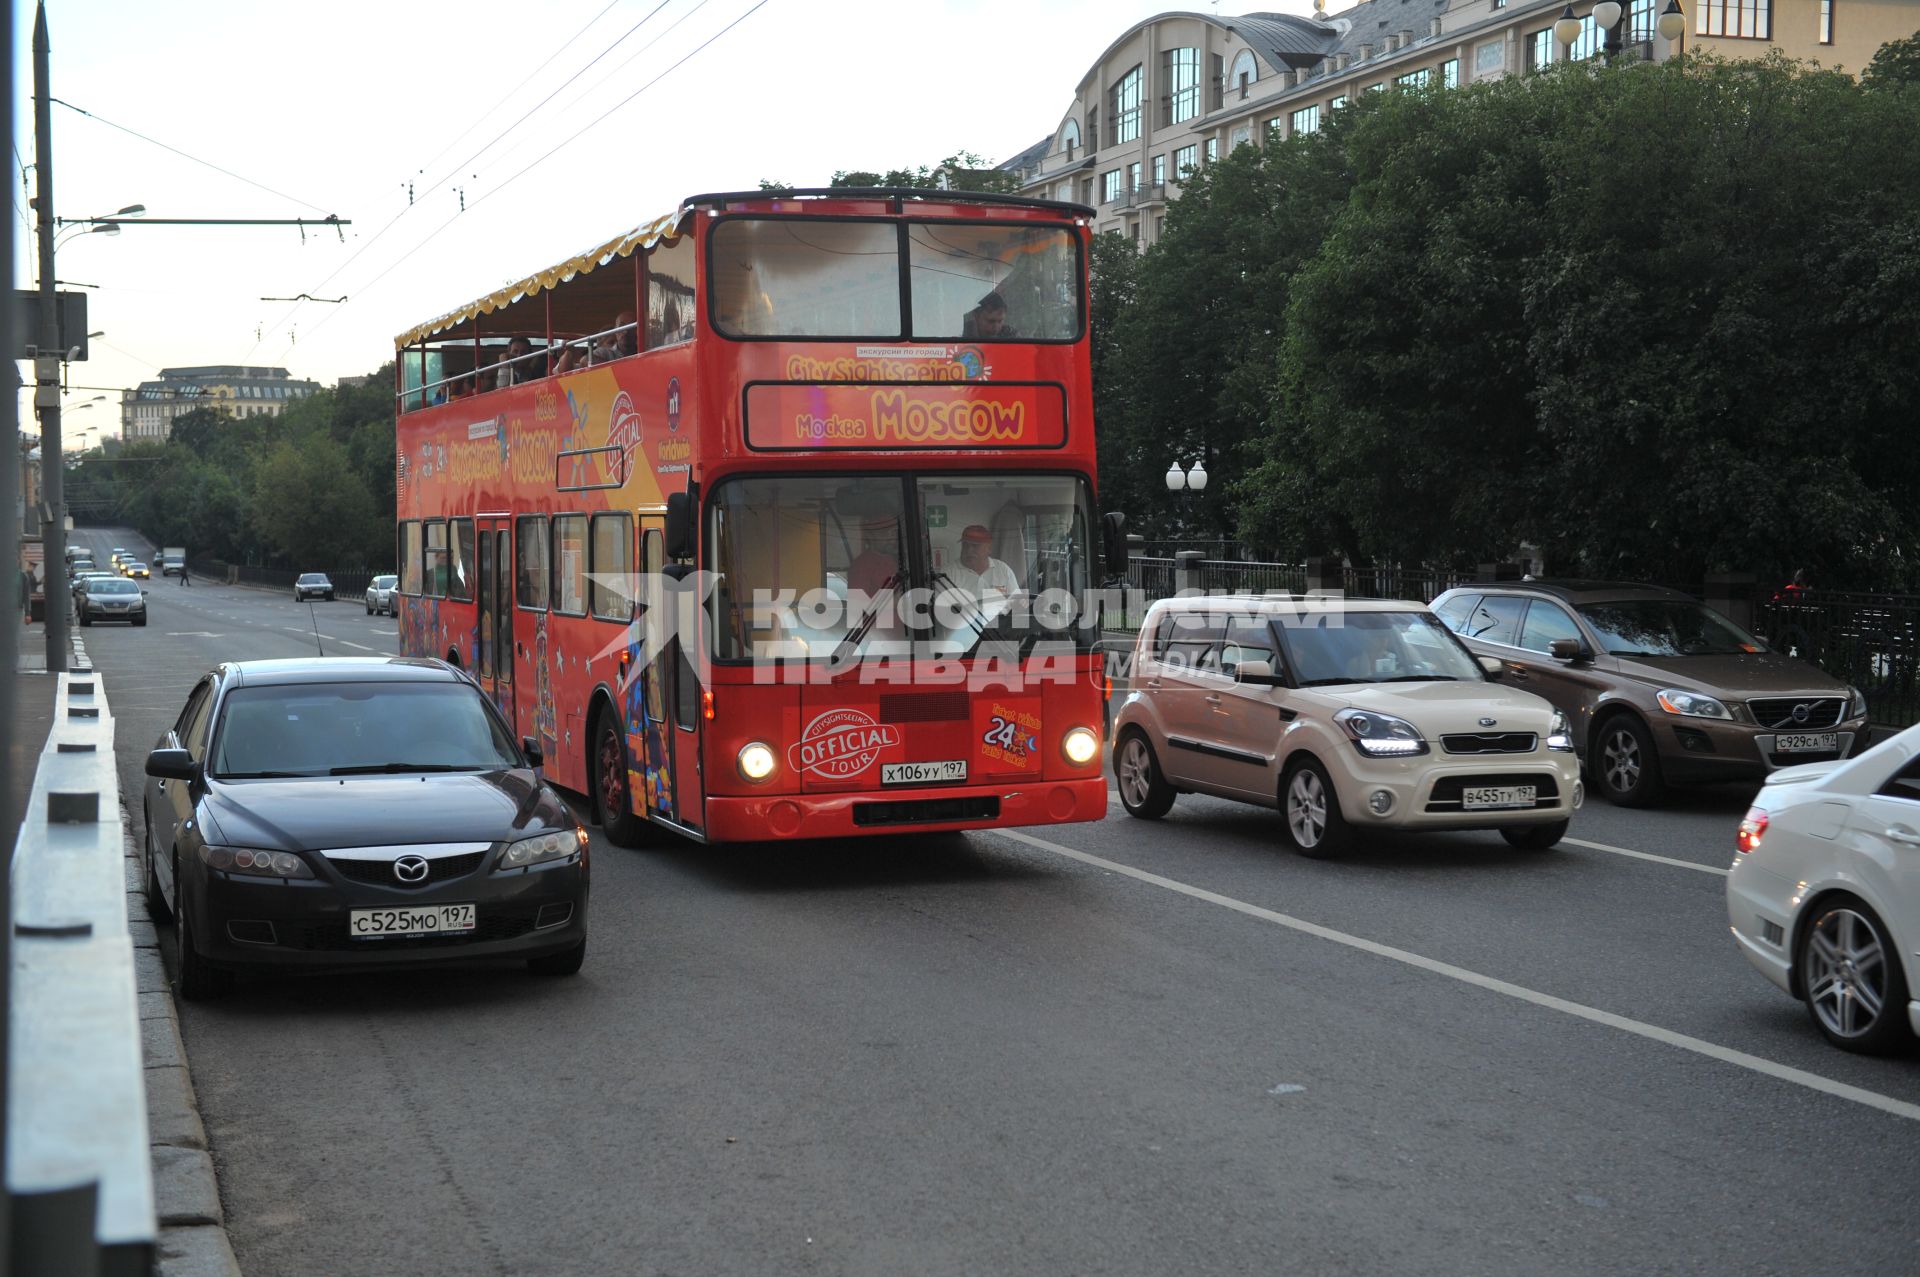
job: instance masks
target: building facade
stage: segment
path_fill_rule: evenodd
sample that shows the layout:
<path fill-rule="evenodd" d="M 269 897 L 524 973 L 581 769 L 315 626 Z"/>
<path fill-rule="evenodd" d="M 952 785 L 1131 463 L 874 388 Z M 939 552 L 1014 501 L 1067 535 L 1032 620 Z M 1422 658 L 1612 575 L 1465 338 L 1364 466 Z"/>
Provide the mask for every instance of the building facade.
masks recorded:
<path fill-rule="evenodd" d="M 161 369 L 160 377 L 125 392 L 122 405 L 122 438 L 127 441 L 163 441 L 170 437 L 175 418 L 206 406 L 220 409 L 236 417 L 278 416 L 289 403 L 317 392 L 322 387 L 316 382 L 293 379 L 285 368 L 223 365 Z"/>
<path fill-rule="evenodd" d="M 1593 57 L 1605 40 L 1591 16 L 1592 0 L 1573 4 L 1584 28 L 1571 46 L 1557 42 L 1552 29 L 1567 0 L 1367 0 L 1337 14 L 1307 17 L 1262 12 L 1235 17 L 1173 11 L 1141 22 L 1121 35 L 1084 75 L 1054 133 L 1001 165 L 1018 176 L 1024 194 L 1087 204 L 1097 210 L 1094 232 L 1117 231 L 1144 246 L 1160 238 L 1168 202 L 1178 196 L 1183 176 L 1239 146 L 1318 130 L 1331 114 L 1359 94 L 1401 87 L 1455 87 L 1543 68 L 1552 62 Z M 1707 50 L 1726 57 L 1762 56 L 1773 49 L 1858 74 L 1885 42 L 1912 36 L 1920 25 L 1920 0 L 1681 0 L 1683 33 L 1669 42 L 1656 29 L 1665 0 L 1624 0 L 1627 52 L 1646 60 L 1663 60 L 1685 50 Z"/>

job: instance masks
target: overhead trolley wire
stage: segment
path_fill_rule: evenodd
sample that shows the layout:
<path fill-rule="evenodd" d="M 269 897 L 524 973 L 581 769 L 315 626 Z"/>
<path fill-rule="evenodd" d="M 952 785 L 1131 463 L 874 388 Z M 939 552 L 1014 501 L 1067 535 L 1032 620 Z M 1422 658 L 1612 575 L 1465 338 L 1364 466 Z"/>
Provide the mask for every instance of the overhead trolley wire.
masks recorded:
<path fill-rule="evenodd" d="M 272 188 L 146 135 L 57 98 L 49 98 L 51 102 L 64 106 L 79 114 L 221 173 L 245 184 L 329 216 L 333 216 L 333 211 Z"/>

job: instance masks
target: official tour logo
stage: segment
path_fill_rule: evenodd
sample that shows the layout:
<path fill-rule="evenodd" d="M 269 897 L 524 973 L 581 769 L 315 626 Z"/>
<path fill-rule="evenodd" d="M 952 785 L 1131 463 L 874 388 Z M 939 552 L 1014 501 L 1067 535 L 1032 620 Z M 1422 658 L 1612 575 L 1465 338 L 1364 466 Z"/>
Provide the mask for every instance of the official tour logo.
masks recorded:
<path fill-rule="evenodd" d="M 789 762 L 792 767 L 809 771 L 828 779 L 842 780 L 852 778 L 866 771 L 877 761 L 882 750 L 898 745 L 901 737 L 896 726 L 879 723 L 864 711 L 853 709 L 836 709 L 820 714 L 804 728 L 801 741 L 789 748 Z"/>

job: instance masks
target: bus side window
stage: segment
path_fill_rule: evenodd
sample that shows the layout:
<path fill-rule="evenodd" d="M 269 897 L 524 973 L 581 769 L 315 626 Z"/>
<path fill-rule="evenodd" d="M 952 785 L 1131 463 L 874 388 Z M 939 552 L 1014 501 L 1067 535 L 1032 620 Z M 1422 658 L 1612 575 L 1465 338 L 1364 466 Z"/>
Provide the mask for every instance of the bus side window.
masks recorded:
<path fill-rule="evenodd" d="M 697 674 L 686 652 L 684 641 L 676 637 L 674 641 L 675 655 L 675 716 L 677 727 L 690 732 L 697 728 L 701 690 Z"/>
<path fill-rule="evenodd" d="M 647 253 L 647 294 L 646 347 L 650 349 L 677 344 L 693 337 L 696 298 L 694 239 L 688 234 L 656 243 Z"/>

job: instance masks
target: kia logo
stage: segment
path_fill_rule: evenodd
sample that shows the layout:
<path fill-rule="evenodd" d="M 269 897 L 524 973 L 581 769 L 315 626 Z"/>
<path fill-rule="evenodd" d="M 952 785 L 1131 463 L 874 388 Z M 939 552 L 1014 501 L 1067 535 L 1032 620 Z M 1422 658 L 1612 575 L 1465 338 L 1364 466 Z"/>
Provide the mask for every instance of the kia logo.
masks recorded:
<path fill-rule="evenodd" d="M 412 884 L 422 882 L 427 878 L 430 866 L 428 860 L 416 855 L 405 855 L 393 861 L 393 873 L 400 882 Z"/>
<path fill-rule="evenodd" d="M 1478 720 L 1480 726 L 1491 728 L 1497 725 L 1497 719 L 1490 717 L 1483 717 Z"/>

